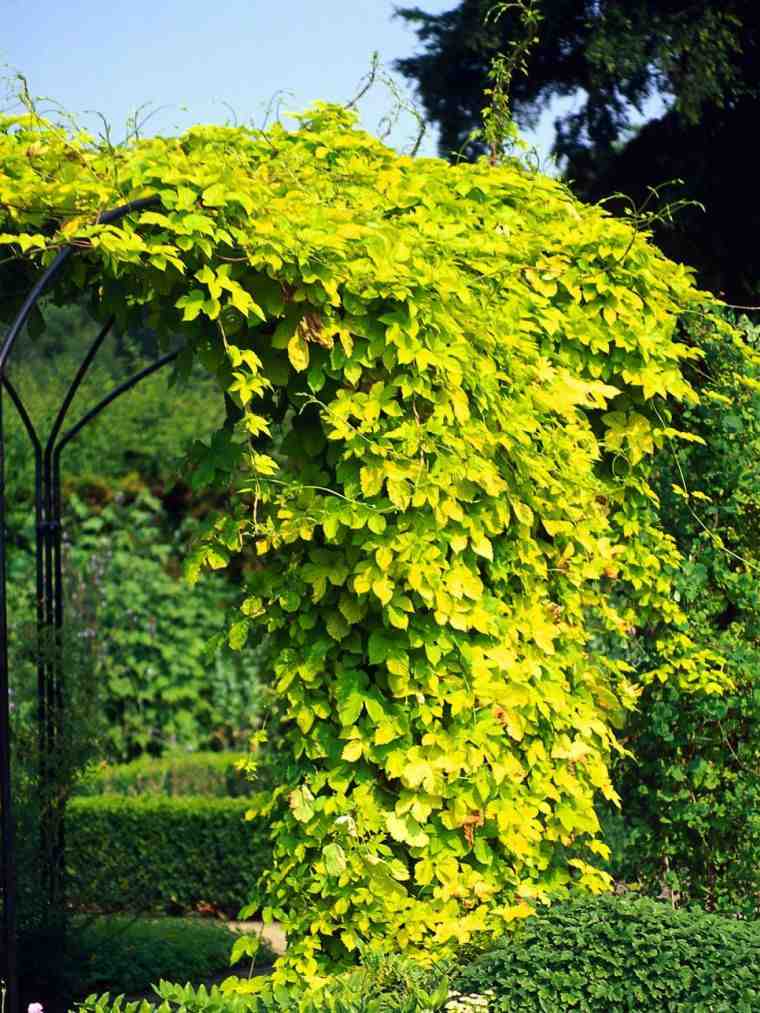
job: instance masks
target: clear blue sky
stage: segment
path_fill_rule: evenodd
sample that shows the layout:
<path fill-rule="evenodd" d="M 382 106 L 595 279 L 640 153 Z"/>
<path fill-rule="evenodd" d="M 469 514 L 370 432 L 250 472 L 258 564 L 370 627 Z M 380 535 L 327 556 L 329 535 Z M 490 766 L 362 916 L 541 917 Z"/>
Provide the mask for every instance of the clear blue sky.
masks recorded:
<path fill-rule="evenodd" d="M 144 102 L 163 107 L 146 126 L 146 132 L 175 132 L 198 122 L 226 122 L 235 112 L 239 121 L 261 123 L 269 100 L 279 89 L 285 92 L 282 109 L 300 110 L 316 99 L 346 101 L 354 95 L 376 49 L 388 71 L 393 60 L 410 54 L 416 49 L 416 34 L 399 19 L 392 19 L 394 0 L 155 0 L 4 0 L 0 0 L 0 64 L 5 64 L 5 74 L 20 70 L 27 78 L 33 95 L 51 97 L 93 127 L 95 120 L 82 114 L 97 109 L 111 122 L 115 141 L 121 139 L 128 115 Z M 361 102 L 362 125 L 377 136 L 380 122 L 393 106 L 392 95 L 378 85 Z M 402 115 L 387 141 L 403 151 L 417 131 L 413 118 Z M 457 0 L 416 0 L 429 13 L 439 13 L 456 7 Z M 544 153 L 551 142 L 551 115 L 531 140 Z M 420 153 L 435 154 L 435 136 L 429 132 Z M 407 83 L 397 76 L 398 86 L 408 94 Z"/>

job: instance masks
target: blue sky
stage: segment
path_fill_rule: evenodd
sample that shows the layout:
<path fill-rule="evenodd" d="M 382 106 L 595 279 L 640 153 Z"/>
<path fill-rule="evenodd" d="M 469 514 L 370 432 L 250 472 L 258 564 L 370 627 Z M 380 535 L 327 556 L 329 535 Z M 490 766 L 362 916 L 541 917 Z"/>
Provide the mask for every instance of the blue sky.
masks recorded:
<path fill-rule="evenodd" d="M 5 73 L 23 72 L 34 96 L 50 96 L 92 128 L 97 121 L 84 113 L 97 109 L 112 124 L 114 140 L 122 138 L 128 115 L 145 102 L 160 108 L 146 127 L 146 132 L 175 132 L 198 122 L 226 122 L 235 114 L 240 122 L 261 123 L 273 94 L 282 91 L 282 110 L 300 110 L 316 99 L 346 101 L 354 95 L 376 49 L 388 71 L 393 60 L 414 52 L 417 36 L 401 20 L 392 18 L 394 0 L 169 0 L 130 0 L 126 4 L 105 0 L 0 0 L 0 64 L 5 64 Z M 387 89 L 377 85 L 363 100 L 360 109 L 363 127 L 378 135 L 383 117 L 394 107 L 393 97 Z M 417 130 L 412 116 L 402 114 L 387 140 L 400 150 L 407 149 Z M 551 141 L 551 115 L 530 139 L 544 155 Z M 428 13 L 439 13 L 456 7 L 457 0 L 416 0 Z M 429 132 L 420 153 L 435 154 L 435 136 Z M 406 83 L 396 75 L 397 85 L 408 94 Z"/>

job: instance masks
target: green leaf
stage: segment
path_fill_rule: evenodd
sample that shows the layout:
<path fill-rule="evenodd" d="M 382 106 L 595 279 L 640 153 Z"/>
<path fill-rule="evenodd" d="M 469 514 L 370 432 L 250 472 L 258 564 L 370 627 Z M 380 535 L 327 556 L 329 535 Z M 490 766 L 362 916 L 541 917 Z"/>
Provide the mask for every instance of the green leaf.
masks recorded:
<path fill-rule="evenodd" d="M 346 856 L 341 846 L 336 843 L 330 843 L 323 848 L 322 855 L 326 870 L 328 875 L 334 877 L 338 876 L 345 871 L 347 867 Z"/>
<path fill-rule="evenodd" d="M 305 786 L 301 786 L 291 792 L 288 798 L 290 808 L 295 819 L 303 823 L 309 822 L 315 813 L 312 805 L 314 797 L 309 789 Z"/>
<path fill-rule="evenodd" d="M 423 847 L 429 842 L 429 837 L 422 829 L 417 821 L 409 815 L 398 817 L 394 812 L 386 815 L 386 826 L 393 839 L 401 843 L 406 843 L 413 847 Z"/>
<path fill-rule="evenodd" d="M 260 948 L 260 936 L 251 934 L 238 936 L 233 944 L 229 960 L 231 966 L 239 962 L 243 957 L 247 957 L 253 960 L 257 954 Z"/>
<path fill-rule="evenodd" d="M 293 367 L 297 372 L 301 372 L 307 369 L 309 365 L 309 345 L 300 333 L 296 333 L 289 341 L 287 347 L 288 357 Z"/>
<path fill-rule="evenodd" d="M 202 289 L 193 289 L 188 293 L 180 297 L 174 305 L 179 309 L 184 309 L 182 320 L 186 321 L 194 321 L 205 308 L 206 294 Z"/>
<path fill-rule="evenodd" d="M 372 582 L 372 592 L 376 595 L 383 605 L 387 605 L 391 600 L 393 596 L 394 584 L 385 577 Z"/>
<path fill-rule="evenodd" d="M 404 630 L 408 628 L 409 622 L 409 618 L 406 613 L 391 606 L 388 609 L 388 617 L 391 625 L 396 628 Z"/>
<path fill-rule="evenodd" d="M 382 571 L 387 572 L 390 568 L 393 561 L 393 552 L 386 546 L 380 546 L 375 552 L 375 558 L 378 565 Z"/>
<path fill-rule="evenodd" d="M 358 692 L 353 692 L 344 699 L 339 705 L 338 714 L 341 724 L 345 726 L 350 726 L 355 724 L 361 714 L 364 707 L 364 697 Z"/>
<path fill-rule="evenodd" d="M 359 740 L 352 740 L 345 746 L 342 752 L 342 759 L 352 762 L 359 760 L 362 755 L 363 749 L 362 742 Z"/>
<path fill-rule="evenodd" d="M 332 638 L 338 641 L 342 640 L 347 636 L 350 631 L 350 627 L 341 614 L 337 612 L 333 612 L 328 616 L 325 627 Z"/>
<path fill-rule="evenodd" d="M 235 623 L 230 627 L 228 635 L 228 642 L 231 649 L 236 650 L 241 650 L 247 641 L 250 624 L 247 620 L 242 620 Z"/>

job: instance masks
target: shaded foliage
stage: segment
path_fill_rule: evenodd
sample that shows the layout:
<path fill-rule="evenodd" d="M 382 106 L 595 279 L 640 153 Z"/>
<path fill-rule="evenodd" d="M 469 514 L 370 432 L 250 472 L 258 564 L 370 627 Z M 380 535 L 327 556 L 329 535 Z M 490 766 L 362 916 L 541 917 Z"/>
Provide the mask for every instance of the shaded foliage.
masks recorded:
<path fill-rule="evenodd" d="M 760 330 L 746 319 L 740 323 L 755 360 L 748 360 L 745 350 L 717 338 L 697 321 L 690 320 L 685 332 L 705 356 L 690 367 L 691 379 L 702 395 L 701 404 L 684 409 L 680 424 L 704 439 L 704 443 L 663 449 L 656 461 L 656 482 L 663 521 L 678 543 L 684 559 L 674 586 L 687 615 L 690 634 L 723 654 L 736 688 L 718 700 L 688 696 L 671 687 L 654 684 L 646 689 L 625 731 L 636 760 L 618 763 L 615 782 L 622 797 L 622 817 L 606 817 L 615 844 L 613 870 L 619 878 L 641 882 L 645 890 L 657 895 L 664 886 L 679 904 L 698 903 L 709 909 L 756 918 L 760 909 L 760 567 Z M 644 631 L 635 644 L 634 662 L 645 667 L 651 660 L 651 643 Z"/>

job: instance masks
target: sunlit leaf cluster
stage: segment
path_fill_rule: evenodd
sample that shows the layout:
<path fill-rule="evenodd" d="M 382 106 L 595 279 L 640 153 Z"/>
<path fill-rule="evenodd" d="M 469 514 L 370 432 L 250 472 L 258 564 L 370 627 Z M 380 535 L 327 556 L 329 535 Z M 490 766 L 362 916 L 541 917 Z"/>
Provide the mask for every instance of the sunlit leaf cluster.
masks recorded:
<path fill-rule="evenodd" d="M 286 785 L 256 801 L 252 815 L 273 822 L 273 864 L 254 903 L 285 924 L 291 946 L 274 979 L 283 983 L 347 961 L 365 940 L 391 948 L 441 948 L 502 927 L 567 889 L 604 892 L 610 881 L 594 864 L 606 854 L 594 809 L 595 796 L 616 799 L 607 771 L 616 731 L 639 692 L 624 658 L 626 638 L 657 625 L 656 666 L 646 677 L 714 691 L 721 686 L 720 662 L 687 638 L 670 584 L 679 558 L 673 540 L 660 529 L 649 477 L 651 454 L 676 433 L 668 405 L 696 398 L 681 372 L 691 351 L 677 340 L 676 322 L 683 313 L 712 314 L 712 299 L 694 289 L 687 269 L 666 260 L 627 225 L 576 201 L 561 184 L 510 162 L 496 166 L 402 157 L 355 128 L 352 112 L 318 104 L 300 118 L 297 130 L 197 127 L 178 138 L 151 138 L 112 149 L 30 118 L 0 121 L 0 245 L 36 271 L 64 243 L 82 248 L 58 290 L 88 289 L 97 313 L 144 319 L 162 335 L 182 334 L 187 348 L 182 368 L 199 359 L 240 410 L 207 446 L 197 445 L 191 458 L 196 483 L 229 482 L 236 493 L 191 560 L 190 576 L 254 545 L 257 561 L 228 639 L 235 648 L 267 636 L 283 727 L 296 761 Z M 150 195 L 156 204 L 111 225 L 97 224 L 97 211 Z"/>

